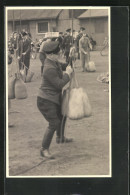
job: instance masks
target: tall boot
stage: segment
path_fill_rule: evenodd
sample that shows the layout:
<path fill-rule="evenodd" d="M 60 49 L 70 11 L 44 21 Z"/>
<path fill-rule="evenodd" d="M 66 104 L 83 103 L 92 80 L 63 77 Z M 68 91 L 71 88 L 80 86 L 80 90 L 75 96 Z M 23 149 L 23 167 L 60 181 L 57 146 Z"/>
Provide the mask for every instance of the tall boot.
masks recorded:
<path fill-rule="evenodd" d="M 43 64 L 41 67 L 41 77 L 43 74 Z"/>

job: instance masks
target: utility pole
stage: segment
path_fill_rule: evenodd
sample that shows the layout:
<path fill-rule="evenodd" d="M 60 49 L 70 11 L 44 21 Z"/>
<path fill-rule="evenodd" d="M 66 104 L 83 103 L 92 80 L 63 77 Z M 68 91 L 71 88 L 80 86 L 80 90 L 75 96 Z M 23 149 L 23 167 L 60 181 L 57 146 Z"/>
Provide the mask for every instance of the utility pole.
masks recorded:
<path fill-rule="evenodd" d="M 21 31 L 21 9 L 20 11 L 20 33 Z"/>
<path fill-rule="evenodd" d="M 72 45 L 73 43 L 73 8 L 72 10 Z"/>
<path fill-rule="evenodd" d="M 13 33 L 14 31 L 14 9 L 13 11 Z"/>

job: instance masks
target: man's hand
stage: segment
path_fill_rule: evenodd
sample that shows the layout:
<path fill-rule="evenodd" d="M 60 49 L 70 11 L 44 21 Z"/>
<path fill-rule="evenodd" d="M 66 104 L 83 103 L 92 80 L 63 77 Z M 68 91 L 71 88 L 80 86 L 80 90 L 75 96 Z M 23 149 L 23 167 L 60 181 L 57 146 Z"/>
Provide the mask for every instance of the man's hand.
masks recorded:
<path fill-rule="evenodd" d="M 70 67 L 72 66 L 67 66 L 66 71 L 66 72 L 69 76 L 70 78 L 70 76 L 73 71 L 74 70 Z"/>
<path fill-rule="evenodd" d="M 20 57 L 19 55 L 17 59 L 18 59 L 19 61 Z"/>
<path fill-rule="evenodd" d="M 25 52 L 23 53 L 22 54 L 22 55 L 26 55 L 26 52 Z"/>

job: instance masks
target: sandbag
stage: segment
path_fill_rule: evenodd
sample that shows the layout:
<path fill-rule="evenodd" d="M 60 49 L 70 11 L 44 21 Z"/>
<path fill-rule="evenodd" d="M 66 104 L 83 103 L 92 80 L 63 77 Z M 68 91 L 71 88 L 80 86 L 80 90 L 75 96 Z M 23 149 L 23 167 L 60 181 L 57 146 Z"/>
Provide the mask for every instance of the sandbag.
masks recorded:
<path fill-rule="evenodd" d="M 91 106 L 87 95 L 83 88 L 80 87 L 79 89 L 78 85 L 78 81 L 77 81 L 75 73 L 73 73 L 73 76 L 70 82 L 70 84 L 68 88 L 66 89 L 64 89 L 62 97 L 62 112 L 63 116 L 66 116 L 73 120 L 76 119 L 80 119 L 84 117 L 88 117 L 91 116 L 92 112 L 91 110 Z"/>
<path fill-rule="evenodd" d="M 26 82 L 31 82 L 33 75 L 34 77 L 34 72 L 28 71 L 28 73 L 26 77 Z"/>
<path fill-rule="evenodd" d="M 82 88 L 73 88 L 75 89 L 71 89 L 70 94 L 69 102 L 68 111 L 68 117 L 71 119 L 79 119 L 84 117 L 84 111 L 82 97 L 83 93 L 82 95 Z"/>
<path fill-rule="evenodd" d="M 8 82 L 8 98 L 10 99 L 14 99 L 15 98 L 15 94 L 14 89 L 16 78 L 14 77 L 9 77 Z"/>
<path fill-rule="evenodd" d="M 15 84 L 15 95 L 16 99 L 23 99 L 27 98 L 27 90 L 26 85 L 21 78 L 17 78 Z"/>
<path fill-rule="evenodd" d="M 108 85 L 109 81 L 109 73 L 107 72 L 108 73 L 104 73 L 100 74 L 97 78 L 97 81 L 104 83 L 107 83 Z"/>
<path fill-rule="evenodd" d="M 67 90 L 66 93 L 66 98 L 64 102 L 64 107 L 62 107 L 63 111 L 62 109 L 62 114 L 66 114 L 64 115 L 67 116 L 71 119 L 73 120 L 80 119 L 84 117 L 88 117 L 91 116 L 92 112 L 90 103 L 87 95 L 83 89 L 84 88 L 74 88 L 70 90 L 70 94 L 68 102 L 66 101 L 67 99 Z M 68 103 L 68 107 L 66 106 Z"/>
<path fill-rule="evenodd" d="M 96 67 L 94 62 L 93 61 L 89 61 L 89 62 L 86 66 L 86 70 L 90 72 L 95 72 L 96 71 Z"/>

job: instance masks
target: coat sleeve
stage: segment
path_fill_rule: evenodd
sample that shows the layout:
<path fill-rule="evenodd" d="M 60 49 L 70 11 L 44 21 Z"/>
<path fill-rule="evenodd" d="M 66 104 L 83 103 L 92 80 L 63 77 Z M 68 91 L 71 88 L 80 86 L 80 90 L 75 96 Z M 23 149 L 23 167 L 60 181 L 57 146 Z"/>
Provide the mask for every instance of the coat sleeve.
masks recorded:
<path fill-rule="evenodd" d="M 50 69 L 46 71 L 44 76 L 56 89 L 61 90 L 70 80 L 70 79 L 68 75 L 69 74 L 64 73 L 66 74 L 64 74 L 62 79 L 60 78 L 59 77 L 59 76 L 56 69 L 50 68 L 52 69 Z"/>

